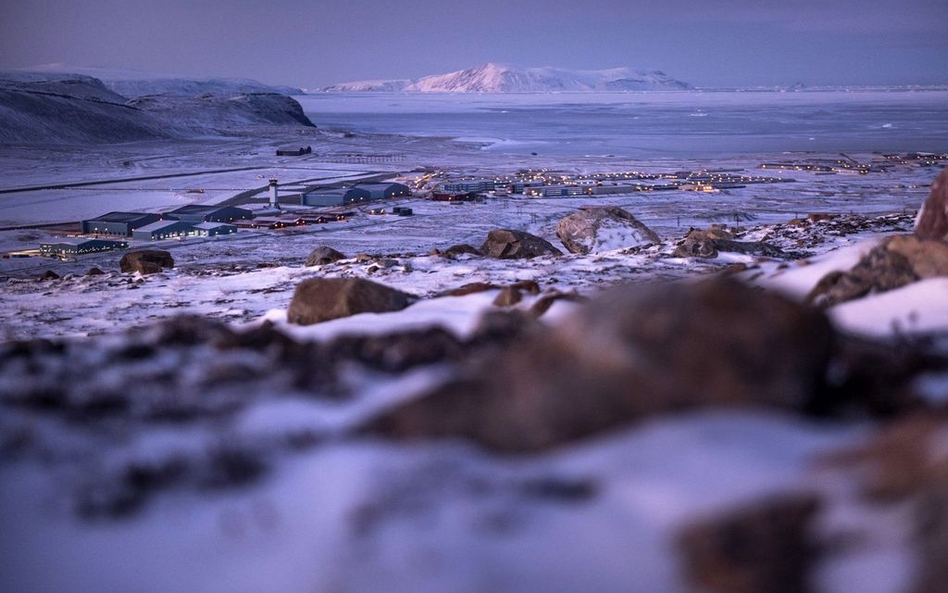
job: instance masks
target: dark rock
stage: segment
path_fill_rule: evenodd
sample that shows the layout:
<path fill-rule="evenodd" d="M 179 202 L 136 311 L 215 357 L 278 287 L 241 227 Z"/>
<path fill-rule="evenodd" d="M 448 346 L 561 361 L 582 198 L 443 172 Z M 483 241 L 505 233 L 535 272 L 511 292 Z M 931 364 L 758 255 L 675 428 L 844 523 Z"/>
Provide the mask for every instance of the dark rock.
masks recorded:
<path fill-rule="evenodd" d="M 812 524 L 820 508 L 820 501 L 815 495 L 798 494 L 783 496 L 717 516 L 697 521 L 680 531 L 677 541 L 687 582 L 696 589 L 718 593 L 805 593 L 812 590 L 811 572 L 819 558 L 820 550 L 811 533 Z"/>
<path fill-rule="evenodd" d="M 234 332 L 225 323 L 194 315 L 179 315 L 164 320 L 152 326 L 134 329 L 131 333 L 144 343 L 162 347 L 175 346 L 193 346 L 206 343 L 220 341 L 226 341 L 232 338 Z"/>
<path fill-rule="evenodd" d="M 174 260 L 169 252 L 161 250 L 143 250 L 127 253 L 120 259 L 120 268 L 123 273 L 133 273 L 138 272 L 144 275 L 161 272 L 165 268 L 174 268 Z"/>
<path fill-rule="evenodd" d="M 534 302 L 530 309 L 530 313 L 534 318 L 538 318 L 545 314 L 552 306 L 556 301 L 563 300 L 570 302 L 581 303 L 588 302 L 588 298 L 573 292 L 567 293 L 556 291 L 545 294 Z"/>
<path fill-rule="evenodd" d="M 105 273 L 104 271 L 97 267 L 92 267 L 87 273 L 86 275 L 90 276 L 99 275 L 104 275 Z"/>
<path fill-rule="evenodd" d="M 475 346 L 490 346 L 505 345 L 523 337 L 529 333 L 538 330 L 540 325 L 535 318 L 526 312 L 515 310 L 488 310 L 481 317 L 473 333 L 468 339 L 468 344 Z"/>
<path fill-rule="evenodd" d="M 915 235 L 921 239 L 948 240 L 948 169 L 944 169 L 932 184 L 930 194 L 924 203 L 916 221 L 915 230 Z"/>
<path fill-rule="evenodd" d="M 564 502 L 584 502 L 593 498 L 597 492 L 597 484 L 589 479 L 567 479 L 550 477 L 527 480 L 521 486 L 521 491 L 526 495 L 533 498 L 548 499 Z"/>
<path fill-rule="evenodd" d="M 439 255 L 443 257 L 453 259 L 461 255 L 474 255 L 479 256 L 484 255 L 473 246 L 466 244 L 458 244 L 449 247 L 443 251 L 439 251 Z"/>
<path fill-rule="evenodd" d="M 443 291 L 435 295 L 440 297 L 445 296 L 464 296 L 496 289 L 498 286 L 494 284 L 485 282 L 471 282 L 456 288 Z"/>
<path fill-rule="evenodd" d="M 521 452 L 546 449 L 608 430 L 650 415 L 708 406 L 762 406 L 809 412 L 817 408 L 833 341 L 832 328 L 823 314 L 773 294 L 759 292 L 728 279 L 719 278 L 698 284 L 647 285 L 615 289 L 601 296 L 558 327 L 534 332 L 513 346 L 467 368 L 460 378 L 371 421 L 364 432 L 395 438 L 465 437 L 496 451 Z"/>
<path fill-rule="evenodd" d="M 927 240 L 911 235 L 899 235 L 886 239 L 884 245 L 887 250 L 901 255 L 908 261 L 916 275 L 921 279 L 943 276 L 948 276 L 948 242 L 937 240 Z"/>
<path fill-rule="evenodd" d="M 712 258 L 717 257 L 719 252 L 730 252 L 754 255 L 766 257 L 786 258 L 787 254 L 778 247 L 762 242 L 743 242 L 734 240 L 733 234 L 719 227 L 712 227 L 707 230 L 691 230 L 685 237 L 684 241 L 677 246 L 673 254 L 674 257 L 689 257 Z"/>
<path fill-rule="evenodd" d="M 493 305 L 499 307 L 510 307 L 520 302 L 523 298 L 520 292 L 516 287 L 508 286 L 501 290 L 493 302 Z"/>
<path fill-rule="evenodd" d="M 314 266 L 318 266 L 330 264 L 340 260 L 345 259 L 346 256 L 340 252 L 328 246 L 321 246 L 311 252 L 304 265 L 308 267 Z"/>
<path fill-rule="evenodd" d="M 562 255 L 562 252 L 547 241 L 534 235 L 521 231 L 505 229 L 497 229 L 489 232 L 487 239 L 480 249 L 481 253 L 488 257 L 500 259 L 514 259 L 531 258 L 546 255 Z"/>
<path fill-rule="evenodd" d="M 948 273 L 948 246 L 936 241 L 926 241 L 911 237 L 898 236 L 889 239 L 874 248 L 847 272 L 835 271 L 822 278 L 807 296 L 807 302 L 822 307 L 828 307 L 873 293 L 883 292 L 903 287 L 920 279 L 919 270 L 929 276 L 941 270 Z"/>
<path fill-rule="evenodd" d="M 51 280 L 60 279 L 60 275 L 55 272 L 51 270 L 47 270 L 40 278 L 42 280 Z"/>
<path fill-rule="evenodd" d="M 884 426 L 861 445 L 829 455 L 823 460 L 831 466 L 853 471 L 859 494 L 865 499 L 877 504 L 899 502 L 911 499 L 917 500 L 933 487 L 940 487 L 941 482 L 948 477 L 948 454 L 939 446 L 948 428 L 948 418 L 943 414 L 927 412 L 910 415 Z"/>
<path fill-rule="evenodd" d="M 531 295 L 536 295 L 540 293 L 540 288 L 539 284 L 535 281 L 531 280 L 520 280 L 509 286 L 521 290 Z"/>
<path fill-rule="evenodd" d="M 742 262 L 739 262 L 728 265 L 722 272 L 723 275 L 734 275 L 742 273 L 748 270 L 749 266 Z"/>
<path fill-rule="evenodd" d="M 705 239 L 694 239 L 686 238 L 683 243 L 679 244 L 673 253 L 673 257 L 696 257 L 712 259 L 718 257 L 718 251 L 713 240 Z"/>
<path fill-rule="evenodd" d="M 341 336 L 325 346 L 322 358 L 326 361 L 355 361 L 378 370 L 389 372 L 401 372 L 416 366 L 458 360 L 465 351 L 463 344 L 454 334 L 440 327 L 432 327 L 427 329 L 372 336 Z"/>
<path fill-rule="evenodd" d="M 405 308 L 415 301 L 413 296 L 377 283 L 357 278 L 312 278 L 298 284 L 287 313 L 289 322 L 297 324 L 306 325 L 367 312 L 379 313 L 397 311 Z"/>
<path fill-rule="evenodd" d="M 948 584 L 948 524 L 948 471 L 948 464 L 942 459 L 940 480 L 932 484 L 923 492 L 915 517 L 915 536 L 918 559 L 918 573 L 912 588 L 912 593 L 944 593 Z"/>
<path fill-rule="evenodd" d="M 929 352 L 930 346 L 924 338 L 917 343 L 903 338 L 897 348 L 887 341 L 876 341 L 856 336 L 842 334 L 838 336 L 832 364 L 833 369 L 831 387 L 833 397 L 820 400 L 827 407 L 814 411 L 826 415 L 833 415 L 846 410 L 858 409 L 872 417 L 889 418 L 904 414 L 923 407 L 923 403 L 916 394 L 913 386 L 914 378 L 920 373 L 940 368 L 948 370 L 948 355 L 941 362 Z"/>
<path fill-rule="evenodd" d="M 260 454 L 245 448 L 229 446 L 220 446 L 211 451 L 206 467 L 201 468 L 204 473 L 198 477 L 201 487 L 213 489 L 229 488 L 246 485 L 255 481 L 263 475 L 268 467 Z"/>
<path fill-rule="evenodd" d="M 573 253 L 584 254 L 597 250 L 601 230 L 606 229 L 612 233 L 619 231 L 625 236 L 628 244 L 612 246 L 608 248 L 633 247 L 661 243 L 660 237 L 628 212 L 621 208 L 613 206 L 580 209 L 560 220 L 557 225 L 556 232 L 566 249 Z"/>
<path fill-rule="evenodd" d="M 275 349 L 281 354 L 280 358 L 285 358 L 284 353 L 294 349 L 298 346 L 297 342 L 283 332 L 279 331 L 273 323 L 268 320 L 255 327 L 238 332 L 223 333 L 215 337 L 213 342 L 216 348 L 223 350 L 234 349 L 245 349 L 259 351 Z"/>
<path fill-rule="evenodd" d="M 728 231 L 726 227 L 722 225 L 713 225 L 706 230 L 695 229 L 691 229 L 685 237 L 698 240 L 706 239 L 713 240 L 735 240 L 735 236 L 732 232 Z"/>

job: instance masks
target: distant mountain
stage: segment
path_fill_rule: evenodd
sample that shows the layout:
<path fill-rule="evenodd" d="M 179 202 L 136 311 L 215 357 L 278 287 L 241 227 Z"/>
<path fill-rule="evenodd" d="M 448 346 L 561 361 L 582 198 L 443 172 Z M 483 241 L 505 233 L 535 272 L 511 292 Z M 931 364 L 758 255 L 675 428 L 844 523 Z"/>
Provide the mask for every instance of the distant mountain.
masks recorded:
<path fill-rule="evenodd" d="M 396 80 L 379 80 L 361 81 L 346 83 L 342 83 L 325 87 L 318 90 L 324 92 L 402 92 L 416 81 L 408 79 L 398 79 Z"/>
<path fill-rule="evenodd" d="M 337 84 L 321 89 L 326 92 L 424 92 L 473 93 L 528 93 L 608 91 L 680 90 L 693 88 L 688 84 L 674 79 L 660 71 L 648 71 L 619 68 L 604 70 L 572 70 L 546 67 L 542 68 L 519 68 L 491 63 L 482 66 L 441 75 L 428 76 L 414 80 L 365 81 Z"/>
<path fill-rule="evenodd" d="M 272 92 L 237 92 L 231 87 L 217 86 L 225 92 L 217 94 L 207 92 L 193 96 L 170 93 L 141 96 L 131 100 L 109 88 L 99 79 L 79 74 L 10 72 L 0 72 L 0 144 L 71 144 L 114 143 L 169 138 L 186 138 L 190 136 L 240 133 L 256 126 L 314 126 L 304 113 L 298 102 L 288 96 Z"/>

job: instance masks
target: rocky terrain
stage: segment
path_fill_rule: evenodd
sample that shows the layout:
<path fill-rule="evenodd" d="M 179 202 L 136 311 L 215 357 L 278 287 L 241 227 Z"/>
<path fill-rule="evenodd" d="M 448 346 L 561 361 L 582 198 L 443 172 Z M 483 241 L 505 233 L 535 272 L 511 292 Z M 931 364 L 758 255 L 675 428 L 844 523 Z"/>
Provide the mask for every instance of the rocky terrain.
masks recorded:
<path fill-rule="evenodd" d="M 8 519 L 0 545 L 0 578 L 18 591 L 180 590 L 505 591 L 935 592 L 943 590 L 945 574 L 948 363 L 948 172 L 941 173 L 919 215 L 810 215 L 779 224 L 704 227 L 664 241 L 624 209 L 580 211 L 557 224 L 562 247 L 522 230 L 494 228 L 479 245 L 458 244 L 423 253 L 346 254 L 324 245 L 293 266 L 200 269 L 162 252 L 128 254 L 121 271 L 7 282 L 13 303 L 97 293 L 162 310 L 155 322 L 87 337 L 7 340 L 0 348 L 0 507 Z M 221 302 L 208 301 L 207 315 L 176 315 L 172 298 L 196 298 L 205 290 Z M 244 322 L 226 321 L 222 308 L 243 308 Z M 112 326 L 143 316 L 108 315 Z"/>

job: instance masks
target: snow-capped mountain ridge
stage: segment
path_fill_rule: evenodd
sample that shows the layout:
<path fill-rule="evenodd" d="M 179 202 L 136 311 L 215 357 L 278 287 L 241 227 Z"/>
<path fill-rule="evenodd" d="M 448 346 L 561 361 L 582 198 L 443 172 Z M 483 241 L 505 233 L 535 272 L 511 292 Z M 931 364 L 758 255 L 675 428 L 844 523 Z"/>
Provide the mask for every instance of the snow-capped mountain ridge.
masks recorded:
<path fill-rule="evenodd" d="M 481 66 L 440 75 L 427 76 L 414 80 L 391 80 L 363 81 L 338 84 L 322 89 L 328 92 L 439 92 L 466 93 L 523 93 L 664 90 L 680 90 L 691 89 L 690 85 L 672 78 L 661 71 L 634 70 L 626 67 L 601 70 L 574 70 L 550 67 L 530 68 L 520 68 L 494 63 L 488 63 Z"/>

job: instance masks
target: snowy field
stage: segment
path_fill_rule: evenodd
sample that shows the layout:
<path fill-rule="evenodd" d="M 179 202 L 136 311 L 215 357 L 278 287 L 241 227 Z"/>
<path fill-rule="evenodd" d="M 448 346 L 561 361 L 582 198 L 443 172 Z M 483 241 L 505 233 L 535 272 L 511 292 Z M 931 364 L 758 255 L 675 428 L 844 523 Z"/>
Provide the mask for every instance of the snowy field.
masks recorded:
<path fill-rule="evenodd" d="M 410 95 L 385 93 L 338 94 L 328 93 L 297 97 L 309 117 L 324 127 L 355 128 L 366 132 L 437 136 L 484 143 L 484 149 L 528 157 L 535 151 L 539 156 L 633 158 L 651 159 L 773 153 L 788 151 L 945 151 L 948 134 L 948 91 L 851 91 L 753 92 L 696 91 L 609 93 L 562 93 L 517 95 L 461 94 Z"/>

